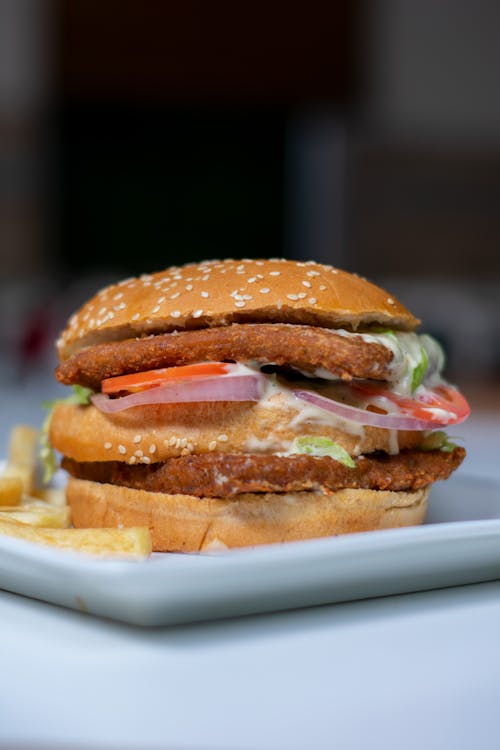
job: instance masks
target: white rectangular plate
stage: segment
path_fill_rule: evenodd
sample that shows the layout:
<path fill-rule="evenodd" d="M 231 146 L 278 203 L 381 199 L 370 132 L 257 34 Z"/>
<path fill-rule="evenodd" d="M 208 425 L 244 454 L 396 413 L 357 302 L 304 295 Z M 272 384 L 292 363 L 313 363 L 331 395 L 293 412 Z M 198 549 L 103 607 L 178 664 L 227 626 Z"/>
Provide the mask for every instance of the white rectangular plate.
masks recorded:
<path fill-rule="evenodd" d="M 100 560 L 0 536 L 0 588 L 89 613 L 144 626 L 163 625 L 337 602 L 496 579 L 500 577 L 500 483 L 459 476 L 433 487 L 427 523 L 420 527 L 381 531 L 205 555 L 158 554 L 143 562 Z"/>

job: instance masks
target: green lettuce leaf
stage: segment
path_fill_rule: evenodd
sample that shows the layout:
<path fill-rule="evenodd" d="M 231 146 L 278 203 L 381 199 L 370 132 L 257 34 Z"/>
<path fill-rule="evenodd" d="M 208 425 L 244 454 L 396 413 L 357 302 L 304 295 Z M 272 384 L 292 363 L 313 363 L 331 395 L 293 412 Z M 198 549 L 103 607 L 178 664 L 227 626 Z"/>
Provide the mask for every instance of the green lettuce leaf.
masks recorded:
<path fill-rule="evenodd" d="M 421 346 L 421 358 L 419 364 L 414 368 L 412 376 L 412 380 L 411 385 L 412 393 L 416 390 L 423 380 L 428 367 L 429 361 L 427 352 L 425 348 Z"/>
<path fill-rule="evenodd" d="M 42 404 L 43 408 L 47 410 L 47 414 L 42 424 L 39 441 L 40 445 L 39 454 L 40 461 L 43 469 L 43 482 L 48 483 L 57 470 L 58 464 L 54 450 L 50 444 L 49 439 L 49 433 L 50 423 L 54 409 L 57 405 L 62 403 L 73 404 L 84 406 L 89 404 L 93 390 L 79 385 L 74 385 L 72 393 L 67 397 L 63 399 L 55 399 Z"/>
<path fill-rule="evenodd" d="M 444 431 L 435 431 L 425 437 L 423 443 L 419 446 L 420 450 L 427 451 L 436 450 L 451 453 L 458 447 L 456 443 L 452 442 Z"/>
<path fill-rule="evenodd" d="M 348 452 L 339 444 L 326 437 L 316 436 L 303 436 L 295 439 L 293 445 L 293 452 L 301 454 L 313 455 L 318 457 L 323 456 L 328 456 L 350 468 L 354 468 L 355 464 Z"/>

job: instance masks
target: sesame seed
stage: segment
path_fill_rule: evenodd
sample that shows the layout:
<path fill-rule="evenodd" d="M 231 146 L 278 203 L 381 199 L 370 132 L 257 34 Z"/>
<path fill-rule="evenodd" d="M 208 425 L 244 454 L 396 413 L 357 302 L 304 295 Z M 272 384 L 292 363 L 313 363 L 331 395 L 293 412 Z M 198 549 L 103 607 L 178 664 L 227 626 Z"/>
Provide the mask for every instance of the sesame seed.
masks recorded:
<path fill-rule="evenodd" d="M 171 313 L 171 317 L 175 318 L 179 318 L 181 315 L 180 311 L 176 310 Z"/>
<path fill-rule="evenodd" d="M 395 302 L 393 298 L 389 297 L 388 296 L 387 301 L 388 303 L 392 305 L 395 305 Z"/>
<path fill-rule="evenodd" d="M 140 434 L 136 434 L 133 440 L 133 442 L 136 444 L 140 443 L 142 439 L 142 435 Z"/>
<path fill-rule="evenodd" d="M 259 290 L 261 294 L 266 294 L 270 292 L 270 289 L 268 288 L 262 288 Z"/>
<path fill-rule="evenodd" d="M 306 288 L 310 288 L 311 286 L 311 282 L 304 280 L 302 281 L 302 285 L 306 287 Z"/>
<path fill-rule="evenodd" d="M 127 451 L 126 447 L 120 444 L 118 447 L 118 451 L 122 454 L 125 454 Z"/>
<path fill-rule="evenodd" d="M 157 448 L 156 444 L 152 443 L 149 448 L 149 453 L 154 454 L 156 452 Z"/>
<path fill-rule="evenodd" d="M 252 277 L 248 279 L 248 283 L 254 283 L 257 279 L 257 277 Z"/>
<path fill-rule="evenodd" d="M 269 275 L 274 276 L 278 276 L 282 273 L 279 271 L 271 271 Z"/>
<path fill-rule="evenodd" d="M 227 442 L 228 440 L 228 436 L 225 434 L 221 434 L 218 436 L 218 440 L 221 442 Z"/>
<path fill-rule="evenodd" d="M 234 303 L 236 307 L 240 308 L 245 307 L 246 303 L 243 301 L 239 300 Z"/>
<path fill-rule="evenodd" d="M 143 451 L 139 449 L 135 451 L 135 456 L 137 456 L 139 458 L 143 457 Z"/>
<path fill-rule="evenodd" d="M 134 455 L 129 458 L 129 464 L 134 464 L 136 461 L 136 457 Z"/>
<path fill-rule="evenodd" d="M 103 307 L 99 310 L 98 315 L 100 316 L 104 315 L 106 313 L 107 309 L 106 307 Z M 70 322 L 72 326 L 75 325 L 76 321 L 72 320 Z"/>
<path fill-rule="evenodd" d="M 125 309 L 126 309 L 126 304 L 123 302 L 120 303 L 120 304 L 114 307 L 115 312 L 116 311 L 119 311 Z"/>
<path fill-rule="evenodd" d="M 319 289 L 321 290 L 319 291 L 324 291 L 326 290 L 326 286 L 324 285 L 320 285 Z"/>
<path fill-rule="evenodd" d="M 177 274 L 172 277 L 175 280 L 180 280 L 182 279 L 182 275 L 178 274 Z"/>
<path fill-rule="evenodd" d="M 193 318 L 197 318 L 199 317 L 203 314 L 203 310 L 202 309 L 198 309 L 193 312 Z"/>
<path fill-rule="evenodd" d="M 309 298 L 308 302 L 312 305 L 316 304 L 317 300 L 315 297 L 310 297 L 312 298 Z"/>
<path fill-rule="evenodd" d="M 176 445 L 177 441 L 177 438 L 174 436 L 172 436 L 169 441 L 169 445 L 172 447 Z"/>
<path fill-rule="evenodd" d="M 256 262 L 255 260 L 255 265 L 260 266 L 264 265 L 264 262 L 259 260 L 257 260 Z"/>
<path fill-rule="evenodd" d="M 170 299 L 175 299 L 180 296 L 180 292 L 175 292 L 174 294 L 170 295 Z"/>
<path fill-rule="evenodd" d="M 209 296 L 209 293 L 205 291 L 202 291 L 201 293 L 201 297 L 206 298 L 210 297 Z"/>
<path fill-rule="evenodd" d="M 135 313 L 132 317 L 131 320 L 138 320 L 140 316 L 140 314 L 139 313 Z"/>
<path fill-rule="evenodd" d="M 339 270 L 335 268 L 331 268 L 331 273 L 336 274 L 338 274 Z"/>
<path fill-rule="evenodd" d="M 310 270 L 306 272 L 306 274 L 307 276 L 312 277 L 318 276 L 320 275 L 319 272 L 312 270 Z"/>
<path fill-rule="evenodd" d="M 237 266 L 237 271 L 244 271 L 245 269 L 244 265 L 241 265 Z"/>
<path fill-rule="evenodd" d="M 158 300 L 158 304 L 161 304 L 165 302 L 166 298 L 165 296 L 161 296 Z"/>
<path fill-rule="evenodd" d="M 116 302 L 117 301 L 123 297 L 123 294 L 124 293 L 120 292 L 114 296 L 113 298 Z"/>
<path fill-rule="evenodd" d="M 206 282 L 207 281 L 208 281 L 210 277 L 208 276 L 210 275 L 206 275 L 202 277 L 202 281 Z"/>
<path fill-rule="evenodd" d="M 180 447 L 186 447 L 187 443 L 187 438 L 181 438 L 179 442 Z"/>
<path fill-rule="evenodd" d="M 293 301 L 299 300 L 298 299 L 298 295 L 294 294 L 288 294 L 287 297 L 289 299 Z"/>
<path fill-rule="evenodd" d="M 156 306 L 152 309 L 152 312 L 153 314 L 159 312 L 160 308 L 160 306 L 158 305 Z"/>
<path fill-rule="evenodd" d="M 108 442 L 104 443 L 104 447 L 107 451 L 108 450 L 112 448 L 112 443 Z"/>
<path fill-rule="evenodd" d="M 213 451 L 216 449 L 217 445 L 216 441 L 211 441 L 208 446 L 209 450 L 209 451 Z"/>
<path fill-rule="evenodd" d="M 140 462 L 148 464 L 151 463 L 151 459 L 149 457 L 145 456 L 144 455 L 141 459 L 140 457 Z"/>
<path fill-rule="evenodd" d="M 193 285 L 191 284 L 187 284 L 185 288 L 187 291 L 191 291 L 193 289 Z"/>
<path fill-rule="evenodd" d="M 297 295 L 298 297 L 298 299 L 303 299 L 308 295 L 304 292 L 302 292 Z"/>

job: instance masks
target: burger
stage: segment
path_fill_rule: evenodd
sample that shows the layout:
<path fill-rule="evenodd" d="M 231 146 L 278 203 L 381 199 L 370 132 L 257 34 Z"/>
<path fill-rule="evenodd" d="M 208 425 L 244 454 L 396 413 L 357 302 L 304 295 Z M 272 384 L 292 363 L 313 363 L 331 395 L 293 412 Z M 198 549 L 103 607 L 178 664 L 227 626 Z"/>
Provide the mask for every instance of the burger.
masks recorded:
<path fill-rule="evenodd" d="M 444 354 L 435 339 L 415 332 L 419 322 L 394 296 L 357 275 L 318 263 L 275 259 L 211 261 L 172 267 L 158 273 L 127 279 L 100 291 L 72 316 L 58 341 L 57 380 L 76 389 L 70 398 L 57 404 L 50 419 L 50 444 L 63 455 L 62 466 L 68 472 L 67 497 L 75 527 L 149 526 L 155 550 L 190 552 L 274 543 L 419 524 L 424 520 L 429 489 L 435 481 L 447 479 L 463 460 L 465 451 L 451 442 L 443 429 L 466 419 L 470 408 L 461 393 L 443 378 Z"/>

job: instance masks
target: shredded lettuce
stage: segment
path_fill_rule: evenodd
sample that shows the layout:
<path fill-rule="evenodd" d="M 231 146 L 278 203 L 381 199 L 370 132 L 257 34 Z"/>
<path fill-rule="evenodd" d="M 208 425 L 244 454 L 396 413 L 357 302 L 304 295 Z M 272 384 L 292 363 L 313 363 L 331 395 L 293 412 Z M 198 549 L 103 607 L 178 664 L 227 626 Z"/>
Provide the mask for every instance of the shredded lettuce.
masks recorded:
<path fill-rule="evenodd" d="M 302 436 L 295 439 L 293 445 L 293 452 L 301 454 L 306 454 L 318 457 L 323 456 L 328 456 L 350 468 L 354 468 L 355 464 L 348 452 L 339 444 L 326 437 L 318 436 Z"/>
<path fill-rule="evenodd" d="M 42 403 L 42 407 L 47 410 L 47 414 L 42 424 L 39 440 L 40 445 L 39 454 L 40 460 L 43 470 L 43 482 L 48 483 L 57 470 L 58 465 L 54 449 L 52 447 L 49 440 L 49 431 L 52 415 L 54 410 L 57 405 L 63 403 L 84 406 L 89 404 L 93 390 L 79 385 L 74 385 L 72 393 L 67 397 L 63 399 L 56 399 Z"/>
<path fill-rule="evenodd" d="M 447 434 L 443 431 L 435 431 L 425 437 L 419 448 L 424 451 L 438 450 L 445 452 L 451 453 L 458 447 L 456 443 L 452 442 Z"/>
<path fill-rule="evenodd" d="M 429 364 L 429 358 L 426 350 L 422 345 L 421 350 L 421 357 L 420 361 L 413 371 L 412 376 L 411 389 L 413 393 L 422 383 Z"/>

